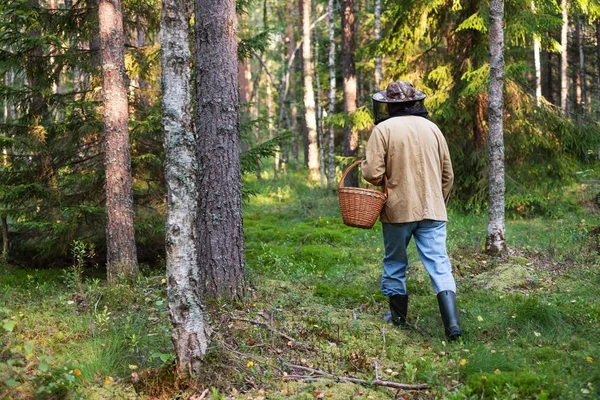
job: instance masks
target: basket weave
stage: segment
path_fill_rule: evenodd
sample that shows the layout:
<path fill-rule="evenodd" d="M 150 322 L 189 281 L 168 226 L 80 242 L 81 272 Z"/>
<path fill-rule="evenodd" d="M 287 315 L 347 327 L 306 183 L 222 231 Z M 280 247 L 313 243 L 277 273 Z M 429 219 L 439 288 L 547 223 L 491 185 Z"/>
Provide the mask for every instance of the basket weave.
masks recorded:
<path fill-rule="evenodd" d="M 346 177 L 350 170 L 363 161 L 357 161 L 347 168 L 341 178 L 338 189 L 340 208 L 344 224 L 352 227 L 356 227 L 366 229 L 371 229 L 379 216 L 388 196 L 387 189 L 387 178 L 384 174 L 384 183 L 383 192 L 370 189 L 353 187 L 344 187 L 344 182 Z"/>

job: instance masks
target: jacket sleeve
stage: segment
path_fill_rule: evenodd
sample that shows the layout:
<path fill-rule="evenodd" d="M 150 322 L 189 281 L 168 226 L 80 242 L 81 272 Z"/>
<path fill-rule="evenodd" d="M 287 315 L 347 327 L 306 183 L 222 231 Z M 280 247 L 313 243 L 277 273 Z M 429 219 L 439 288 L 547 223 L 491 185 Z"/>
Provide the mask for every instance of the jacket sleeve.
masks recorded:
<path fill-rule="evenodd" d="M 442 191 L 446 204 L 448 203 L 450 196 L 454 180 L 454 176 L 453 171 L 449 150 L 445 139 L 442 138 L 440 152 L 441 150 L 442 174 Z"/>
<path fill-rule="evenodd" d="M 376 127 L 372 132 L 370 137 L 367 143 L 365 152 L 366 156 L 361 166 L 363 178 L 370 183 L 377 186 L 383 186 L 383 177 L 386 172 L 386 166 L 387 146 L 385 142 L 384 136 L 380 130 Z"/>

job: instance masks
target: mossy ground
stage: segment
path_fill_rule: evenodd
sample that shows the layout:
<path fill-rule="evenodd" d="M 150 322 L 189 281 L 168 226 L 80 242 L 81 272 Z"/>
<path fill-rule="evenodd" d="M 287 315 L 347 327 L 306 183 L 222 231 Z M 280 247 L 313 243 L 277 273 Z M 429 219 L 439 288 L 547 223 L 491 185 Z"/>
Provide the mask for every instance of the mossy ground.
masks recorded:
<path fill-rule="evenodd" d="M 449 343 L 445 340 L 436 301 L 430 282 L 412 246 L 409 254 L 409 330 L 398 330 L 384 323 L 381 317 L 387 308 L 387 300 L 379 291 L 382 251 L 380 224 L 370 231 L 344 227 L 338 213 L 335 192 L 296 183 L 300 180 L 280 178 L 270 189 L 265 183 L 255 183 L 260 193 L 244 207 L 249 293 L 243 304 L 208 304 L 214 333 L 202 376 L 194 383 L 177 381 L 172 374 L 172 357 L 162 269 L 152 267 L 133 285 L 106 286 L 99 280 L 87 279 L 80 292 L 67 271 L 37 270 L 4 266 L 0 271 L 0 391 L 6 398 L 127 398 L 154 399 L 197 398 L 206 389 L 205 399 L 304 399 L 325 398 L 342 399 L 585 399 L 598 398 L 600 379 L 600 302 L 596 293 L 600 282 L 594 230 L 600 223 L 596 215 L 584 210 L 557 220 L 536 219 L 507 221 L 507 239 L 512 252 L 504 258 L 491 258 L 481 253 L 486 227 L 486 215 L 450 213 L 448 244 L 458 286 L 458 304 L 464 332 L 463 341 Z M 418 391 L 369 386 L 375 378 L 406 384 L 427 384 L 430 388 Z M 315 376 L 300 367 L 318 369 L 333 376 Z M 350 383 L 332 377 L 363 379 L 367 384 Z"/>

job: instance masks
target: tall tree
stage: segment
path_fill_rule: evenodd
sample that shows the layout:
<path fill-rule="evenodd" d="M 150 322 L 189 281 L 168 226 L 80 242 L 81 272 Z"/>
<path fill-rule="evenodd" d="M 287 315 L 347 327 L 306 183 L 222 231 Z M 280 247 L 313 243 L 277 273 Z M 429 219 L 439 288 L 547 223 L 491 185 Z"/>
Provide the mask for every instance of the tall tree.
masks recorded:
<path fill-rule="evenodd" d="M 123 18 L 120 0 L 99 0 L 99 23 L 102 54 L 102 81 L 104 112 L 104 147 L 105 159 L 107 224 L 106 229 L 108 281 L 113 282 L 122 274 L 128 279 L 134 279 L 138 273 L 137 254 L 135 239 L 130 147 L 128 121 L 127 79 L 125 71 Z"/>
<path fill-rule="evenodd" d="M 328 112 L 331 117 L 335 112 L 336 88 L 336 83 L 335 44 L 334 14 L 334 0 L 329 0 L 328 5 L 329 47 L 328 59 L 329 67 L 329 83 L 328 106 Z M 329 123 L 328 126 L 328 171 L 327 176 L 329 185 L 333 185 L 335 177 L 335 134 L 333 124 Z"/>
<path fill-rule="evenodd" d="M 235 0 L 195 0 L 195 46 L 196 114 L 195 123 L 197 138 L 198 171 L 199 225 L 198 251 L 201 270 L 201 288 L 205 297 L 237 299 L 245 294 L 245 266 L 241 187 L 239 114 L 237 54 L 237 21 Z"/>
<path fill-rule="evenodd" d="M 586 84 L 587 82 L 585 64 L 585 53 L 584 49 L 585 35 L 584 37 L 585 29 L 583 17 L 579 15 L 576 29 L 579 55 L 579 65 L 577 79 L 577 97 L 578 109 L 577 111 L 580 116 L 585 116 L 587 109 L 587 88 Z"/>
<path fill-rule="evenodd" d="M 541 75 L 540 47 L 540 42 L 539 35 L 535 32 L 533 36 L 534 48 L 534 56 L 535 78 L 535 86 L 536 90 L 535 92 L 536 100 L 536 104 L 540 107 L 542 94 Z M 532 0 L 531 4 L 532 12 L 535 13 L 535 0 Z"/>
<path fill-rule="evenodd" d="M 191 12 L 191 3 L 187 0 L 182 4 L 175 0 L 162 0 L 162 7 L 160 39 L 161 44 L 163 120 L 165 135 L 164 139 L 167 189 L 168 189 L 166 230 L 166 259 L 167 291 L 170 319 L 173 326 L 172 339 L 176 356 L 176 368 L 179 376 L 185 377 L 199 373 L 202 361 L 209 343 L 210 329 L 206 319 L 200 290 L 201 286 L 197 247 L 198 233 L 197 217 L 198 205 L 196 142 L 191 120 L 190 62 L 191 58 L 188 35 Z"/>
<path fill-rule="evenodd" d="M 374 37 L 377 44 L 381 38 L 381 0 L 374 0 Z M 375 91 L 379 91 L 380 89 L 382 78 L 382 56 L 378 51 L 375 57 Z"/>
<path fill-rule="evenodd" d="M 355 64 L 354 60 L 355 44 L 355 0 L 340 0 L 341 12 L 342 36 L 342 50 L 341 61 L 343 73 L 344 109 L 346 116 L 349 116 L 355 112 L 357 108 L 357 84 Z M 347 157 L 356 157 L 358 154 L 358 132 L 352 127 L 349 118 L 344 126 L 344 138 L 343 155 Z M 348 186 L 358 186 L 358 177 L 354 172 L 346 177 Z"/>
<path fill-rule="evenodd" d="M 303 65 L 305 122 L 308 132 L 308 158 L 309 176 L 311 181 L 316 182 L 319 180 L 319 160 L 317 138 L 317 121 L 315 99 L 313 84 L 314 66 L 312 56 L 311 29 L 311 0 L 302 0 L 302 57 Z"/>
<path fill-rule="evenodd" d="M 562 12 L 562 21 L 563 21 L 561 33 L 561 82 L 560 97 L 561 101 L 560 106 L 561 112 L 564 116 L 567 112 L 568 90 L 568 11 L 567 0 L 562 0 L 561 4 Z"/>
<path fill-rule="evenodd" d="M 505 197 L 504 162 L 503 115 L 504 58 L 504 0 L 490 0 L 489 27 L 490 71 L 488 118 L 489 132 L 488 148 L 489 158 L 489 190 L 488 231 L 486 241 L 486 251 L 491 254 L 503 254 L 507 249 L 505 237 Z"/>

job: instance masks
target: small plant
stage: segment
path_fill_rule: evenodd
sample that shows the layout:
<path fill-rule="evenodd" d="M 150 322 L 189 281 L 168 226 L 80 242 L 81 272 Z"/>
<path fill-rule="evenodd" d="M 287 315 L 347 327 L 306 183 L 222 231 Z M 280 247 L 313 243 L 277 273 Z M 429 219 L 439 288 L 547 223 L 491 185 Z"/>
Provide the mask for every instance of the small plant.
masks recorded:
<path fill-rule="evenodd" d="M 88 244 L 79 240 L 74 240 L 72 246 L 71 251 L 74 261 L 71 267 L 71 269 L 65 272 L 65 279 L 67 286 L 80 292 L 83 292 L 82 277 L 84 267 L 87 261 L 95 257 L 95 248 L 92 242 Z"/>

